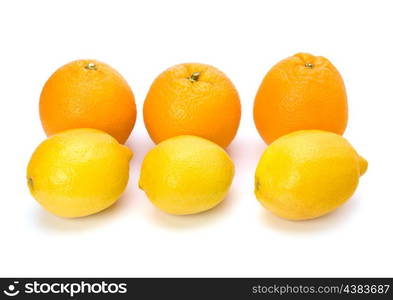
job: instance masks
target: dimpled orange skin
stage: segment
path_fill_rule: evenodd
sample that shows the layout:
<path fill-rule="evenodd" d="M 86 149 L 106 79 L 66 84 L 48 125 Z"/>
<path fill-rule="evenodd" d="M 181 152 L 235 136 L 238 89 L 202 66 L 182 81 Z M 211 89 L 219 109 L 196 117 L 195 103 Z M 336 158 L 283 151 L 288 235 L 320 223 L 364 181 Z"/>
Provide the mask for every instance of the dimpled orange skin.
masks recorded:
<path fill-rule="evenodd" d="M 235 87 L 224 73 L 212 66 L 198 63 L 186 63 L 173 66 L 162 73 L 157 77 L 150 88 L 144 103 L 144 122 L 152 140 L 157 143 L 174 136 L 183 135 L 191 135 L 203 137 L 214 142 L 224 148 L 228 146 L 235 136 L 239 125 L 241 114 L 241 108 L 239 96 Z"/>
<path fill-rule="evenodd" d="M 134 126 L 136 118 L 136 109 L 133 92 L 123 77 L 115 70 L 106 64 L 95 60 L 78 60 L 69 63 L 58 69 L 47 81 L 41 93 L 40 100 L 40 116 L 43 127 L 48 136 L 68 129 L 81 128 L 89 128 L 98 129 L 107 132 L 117 139 L 119 143 L 125 143 L 129 136 Z"/>
<path fill-rule="evenodd" d="M 314 129 L 329 131 L 339 134 L 343 134 L 346 128 L 348 114 L 346 90 L 341 76 L 337 70 L 326 58 L 305 53 L 300 53 L 281 61 L 270 70 L 265 77 L 257 93 L 254 104 L 254 122 L 261 136 L 267 144 L 288 133 L 299 130 Z"/>

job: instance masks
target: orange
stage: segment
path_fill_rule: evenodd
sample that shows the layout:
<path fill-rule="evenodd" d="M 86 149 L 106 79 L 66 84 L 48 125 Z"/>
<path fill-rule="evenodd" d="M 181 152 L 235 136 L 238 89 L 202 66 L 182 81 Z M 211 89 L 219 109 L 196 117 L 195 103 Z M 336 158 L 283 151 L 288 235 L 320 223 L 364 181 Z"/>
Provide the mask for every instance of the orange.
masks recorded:
<path fill-rule="evenodd" d="M 110 134 L 114 137 L 121 143 L 125 143 L 133 129 L 136 118 L 136 108 L 133 93 L 131 89 L 123 77 L 115 70 L 106 64 L 95 60 L 78 60 L 69 63 L 58 69 L 48 80 L 45 84 L 41 93 L 40 100 L 40 115 L 42 124 L 45 131 L 48 136 L 64 130 L 78 128 L 90 128 L 102 130 Z"/>
<path fill-rule="evenodd" d="M 235 136 L 240 122 L 241 108 L 239 96 L 235 87 L 225 74 L 213 66 L 197 63 L 187 63 L 174 66 L 166 70 L 157 77 L 151 86 L 144 103 L 144 122 L 151 138 L 156 143 L 178 135 L 191 135 L 198 136 L 208 139 L 225 148 L 229 145 Z"/>
<path fill-rule="evenodd" d="M 269 144 L 281 136 L 297 130 L 316 129 L 328 131 L 343 135 L 347 122 L 347 97 L 343 79 L 335 67 L 326 58 L 305 53 L 298 53 L 279 62 L 267 73 L 256 95 L 254 106 L 254 119 L 256 127 L 264 141 Z"/>

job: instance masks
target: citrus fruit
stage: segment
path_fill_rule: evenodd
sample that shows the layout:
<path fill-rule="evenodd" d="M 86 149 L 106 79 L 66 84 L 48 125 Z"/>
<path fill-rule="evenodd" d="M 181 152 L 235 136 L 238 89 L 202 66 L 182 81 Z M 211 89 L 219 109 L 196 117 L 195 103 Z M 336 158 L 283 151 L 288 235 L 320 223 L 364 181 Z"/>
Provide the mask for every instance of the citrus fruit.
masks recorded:
<path fill-rule="evenodd" d="M 331 212 L 349 199 L 357 187 L 359 179 L 365 172 L 367 168 L 367 161 L 357 154 L 348 141 L 341 136 L 330 132 L 315 130 L 306 130 L 292 133 L 279 138 L 268 147 L 263 154 L 256 169 L 255 180 L 255 193 L 257 198 L 266 208 L 282 218 L 294 220 L 301 220 L 315 218 Z"/>
<path fill-rule="evenodd" d="M 103 210 L 116 202 L 126 187 L 129 174 L 129 162 L 132 157 L 132 152 L 125 146 L 120 144 L 110 134 L 94 129 L 75 129 L 62 132 L 52 136 L 39 145 L 32 156 L 27 169 L 27 181 L 31 194 L 45 209 L 56 215 L 69 218 L 86 216 Z"/>
<path fill-rule="evenodd" d="M 160 143 L 147 154 L 143 161 L 139 185 L 142 190 L 144 190 L 150 200 L 160 209 L 170 214 L 181 215 L 198 213 L 212 208 L 222 201 L 225 197 L 231 184 L 234 174 L 234 166 L 232 161 L 225 151 L 220 147 L 214 143 L 202 138 L 194 136 L 178 136 L 166 140 Z"/>
<path fill-rule="evenodd" d="M 121 143 L 125 143 L 133 128 L 136 117 L 136 108 L 132 91 L 128 84 L 118 72 L 106 64 L 93 60 L 78 60 L 69 63 L 58 69 L 48 80 L 45 84 L 41 93 L 40 100 L 40 115 L 42 124 L 45 131 L 48 136 L 68 129 L 81 128 L 92 128 L 101 130 L 110 134 L 114 137 Z"/>
<path fill-rule="evenodd" d="M 347 98 L 344 83 L 337 69 L 325 58 L 304 53 L 300 53 L 281 61 L 270 70 L 265 77 L 257 93 L 254 104 L 254 119 L 256 127 L 264 141 L 269 144 L 281 136 L 297 130 L 318 129 L 343 134 L 347 123 Z"/>
<path fill-rule="evenodd" d="M 152 140 L 157 143 L 174 136 L 183 135 L 194 135 L 208 139 L 224 147 L 228 146 L 235 136 L 240 122 L 241 109 L 239 97 L 235 87 L 224 73 L 212 66 L 196 63 L 186 63 L 173 66 L 162 73 L 157 77 L 151 86 L 144 103 L 144 122 Z"/>

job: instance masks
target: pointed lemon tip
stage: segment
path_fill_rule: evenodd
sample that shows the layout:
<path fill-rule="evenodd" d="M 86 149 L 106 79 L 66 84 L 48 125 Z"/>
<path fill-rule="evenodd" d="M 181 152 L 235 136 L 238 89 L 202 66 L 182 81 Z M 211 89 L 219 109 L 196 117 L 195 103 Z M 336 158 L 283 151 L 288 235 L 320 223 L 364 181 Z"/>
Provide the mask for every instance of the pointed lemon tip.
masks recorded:
<path fill-rule="evenodd" d="M 260 182 L 257 176 L 255 176 L 254 187 L 254 193 L 256 196 L 259 192 L 260 186 Z"/>
<path fill-rule="evenodd" d="M 34 184 L 33 179 L 29 176 L 27 179 L 27 184 L 31 193 L 33 193 L 34 189 Z"/>
<path fill-rule="evenodd" d="M 138 182 L 138 188 L 143 191 L 145 192 L 145 181 L 142 175 L 141 175 Z"/>
<path fill-rule="evenodd" d="M 123 148 L 129 160 L 131 160 L 133 157 L 133 153 L 131 149 L 124 145 L 121 145 Z"/>
<path fill-rule="evenodd" d="M 368 164 L 367 160 L 363 158 L 363 157 L 359 155 L 359 162 L 360 172 L 360 176 L 361 176 L 366 172 L 368 168 Z"/>

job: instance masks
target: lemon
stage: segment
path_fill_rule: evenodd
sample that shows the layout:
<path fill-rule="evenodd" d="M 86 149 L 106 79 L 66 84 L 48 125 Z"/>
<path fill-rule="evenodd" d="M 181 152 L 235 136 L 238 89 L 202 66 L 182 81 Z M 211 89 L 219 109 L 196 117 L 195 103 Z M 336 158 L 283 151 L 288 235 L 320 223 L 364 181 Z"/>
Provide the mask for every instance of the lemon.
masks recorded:
<path fill-rule="evenodd" d="M 96 213 L 112 205 L 122 194 L 128 182 L 129 170 L 129 162 L 132 157 L 132 152 L 127 147 L 120 144 L 113 137 L 106 133 L 95 129 L 72 129 L 52 136 L 39 145 L 32 156 L 27 169 L 27 182 L 32 195 L 46 210 L 58 216 L 71 218 L 85 216 Z"/>
<path fill-rule="evenodd" d="M 155 147 L 146 155 L 142 164 L 141 174 L 139 184 L 140 188 L 144 190 L 150 200 L 160 209 L 168 213 L 178 215 L 194 214 L 211 209 L 224 199 L 230 187 L 234 174 L 234 165 L 231 159 L 223 149 L 214 143 L 205 139 L 194 136 L 179 136 L 165 140 Z"/>
<path fill-rule="evenodd" d="M 305 130 L 292 133 L 279 138 L 268 147 L 262 156 L 257 167 L 255 177 L 255 193 L 257 198 L 266 208 L 282 218 L 294 220 L 301 220 L 315 218 L 331 212 L 349 199 L 357 187 L 360 176 L 364 174 L 367 168 L 367 161 L 357 154 L 348 141 L 341 136 L 333 133 L 316 130 Z"/>

